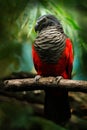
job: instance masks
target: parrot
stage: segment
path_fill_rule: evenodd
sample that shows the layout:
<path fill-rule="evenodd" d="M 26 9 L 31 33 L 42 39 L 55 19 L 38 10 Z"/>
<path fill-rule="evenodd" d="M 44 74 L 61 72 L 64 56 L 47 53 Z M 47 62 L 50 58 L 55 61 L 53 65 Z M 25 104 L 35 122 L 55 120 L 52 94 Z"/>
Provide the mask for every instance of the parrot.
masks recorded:
<path fill-rule="evenodd" d="M 71 39 L 65 34 L 61 23 L 59 19 L 55 16 L 51 14 L 47 14 L 40 16 L 37 20 L 34 28 L 37 35 L 32 46 L 32 57 L 35 69 L 37 73 L 37 76 L 47 77 L 48 76 L 52 76 L 56 77 L 60 76 L 64 78 L 65 79 L 71 79 L 73 64 L 73 47 Z M 58 124 L 61 124 L 65 122 L 68 122 L 71 116 L 69 99 L 68 95 L 68 91 L 64 89 L 64 90 L 59 89 L 59 91 L 53 88 L 51 89 L 46 89 L 45 92 L 44 111 L 45 118 L 52 121 Z"/>

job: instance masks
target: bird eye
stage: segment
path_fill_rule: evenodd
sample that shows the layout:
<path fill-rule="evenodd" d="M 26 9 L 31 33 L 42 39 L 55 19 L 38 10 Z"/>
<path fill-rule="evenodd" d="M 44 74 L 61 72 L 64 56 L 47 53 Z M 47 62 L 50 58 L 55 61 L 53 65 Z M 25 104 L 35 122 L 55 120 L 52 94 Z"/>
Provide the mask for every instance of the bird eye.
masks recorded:
<path fill-rule="evenodd" d="M 44 22 L 47 22 L 47 18 L 43 18 L 42 21 L 42 22 L 46 23 Z"/>

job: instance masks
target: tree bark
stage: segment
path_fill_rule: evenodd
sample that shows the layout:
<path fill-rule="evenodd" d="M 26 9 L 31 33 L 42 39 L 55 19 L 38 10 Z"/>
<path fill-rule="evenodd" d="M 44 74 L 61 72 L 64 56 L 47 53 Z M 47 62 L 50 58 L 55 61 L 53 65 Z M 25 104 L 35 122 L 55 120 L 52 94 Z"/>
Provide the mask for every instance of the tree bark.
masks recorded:
<path fill-rule="evenodd" d="M 5 80 L 1 82 L 0 83 L 0 91 L 24 91 L 39 90 L 54 89 L 65 89 L 69 91 L 79 92 L 83 92 L 87 93 L 87 81 L 72 80 L 66 79 L 60 79 L 60 81 L 59 81 L 54 77 L 43 77 L 41 78 L 37 81 L 35 81 L 35 78 L 18 79 L 9 80 Z"/>

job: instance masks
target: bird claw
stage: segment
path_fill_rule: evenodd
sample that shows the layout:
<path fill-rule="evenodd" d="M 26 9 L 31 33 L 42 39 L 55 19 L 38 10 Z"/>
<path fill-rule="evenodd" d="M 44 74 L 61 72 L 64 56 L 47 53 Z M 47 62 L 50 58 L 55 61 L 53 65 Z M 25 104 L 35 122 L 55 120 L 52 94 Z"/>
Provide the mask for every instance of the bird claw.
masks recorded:
<path fill-rule="evenodd" d="M 63 77 L 61 76 L 57 76 L 55 80 L 57 81 L 58 84 L 62 78 L 63 80 Z"/>
<path fill-rule="evenodd" d="M 40 75 L 36 75 L 34 79 L 35 79 L 35 82 L 38 82 L 41 77 Z"/>

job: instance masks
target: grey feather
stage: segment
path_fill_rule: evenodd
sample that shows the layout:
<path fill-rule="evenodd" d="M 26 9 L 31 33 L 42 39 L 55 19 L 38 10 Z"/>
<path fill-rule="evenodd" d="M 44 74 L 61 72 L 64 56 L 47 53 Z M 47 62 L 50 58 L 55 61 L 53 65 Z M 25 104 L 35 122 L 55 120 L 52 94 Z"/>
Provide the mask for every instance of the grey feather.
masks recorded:
<path fill-rule="evenodd" d="M 48 26 L 48 27 L 43 29 L 38 35 L 36 38 L 34 45 L 35 48 L 38 54 L 42 60 L 43 61 L 47 63 L 57 63 L 59 59 L 61 56 L 61 55 L 65 48 L 66 35 L 65 34 L 60 32 L 56 26 Z"/>

